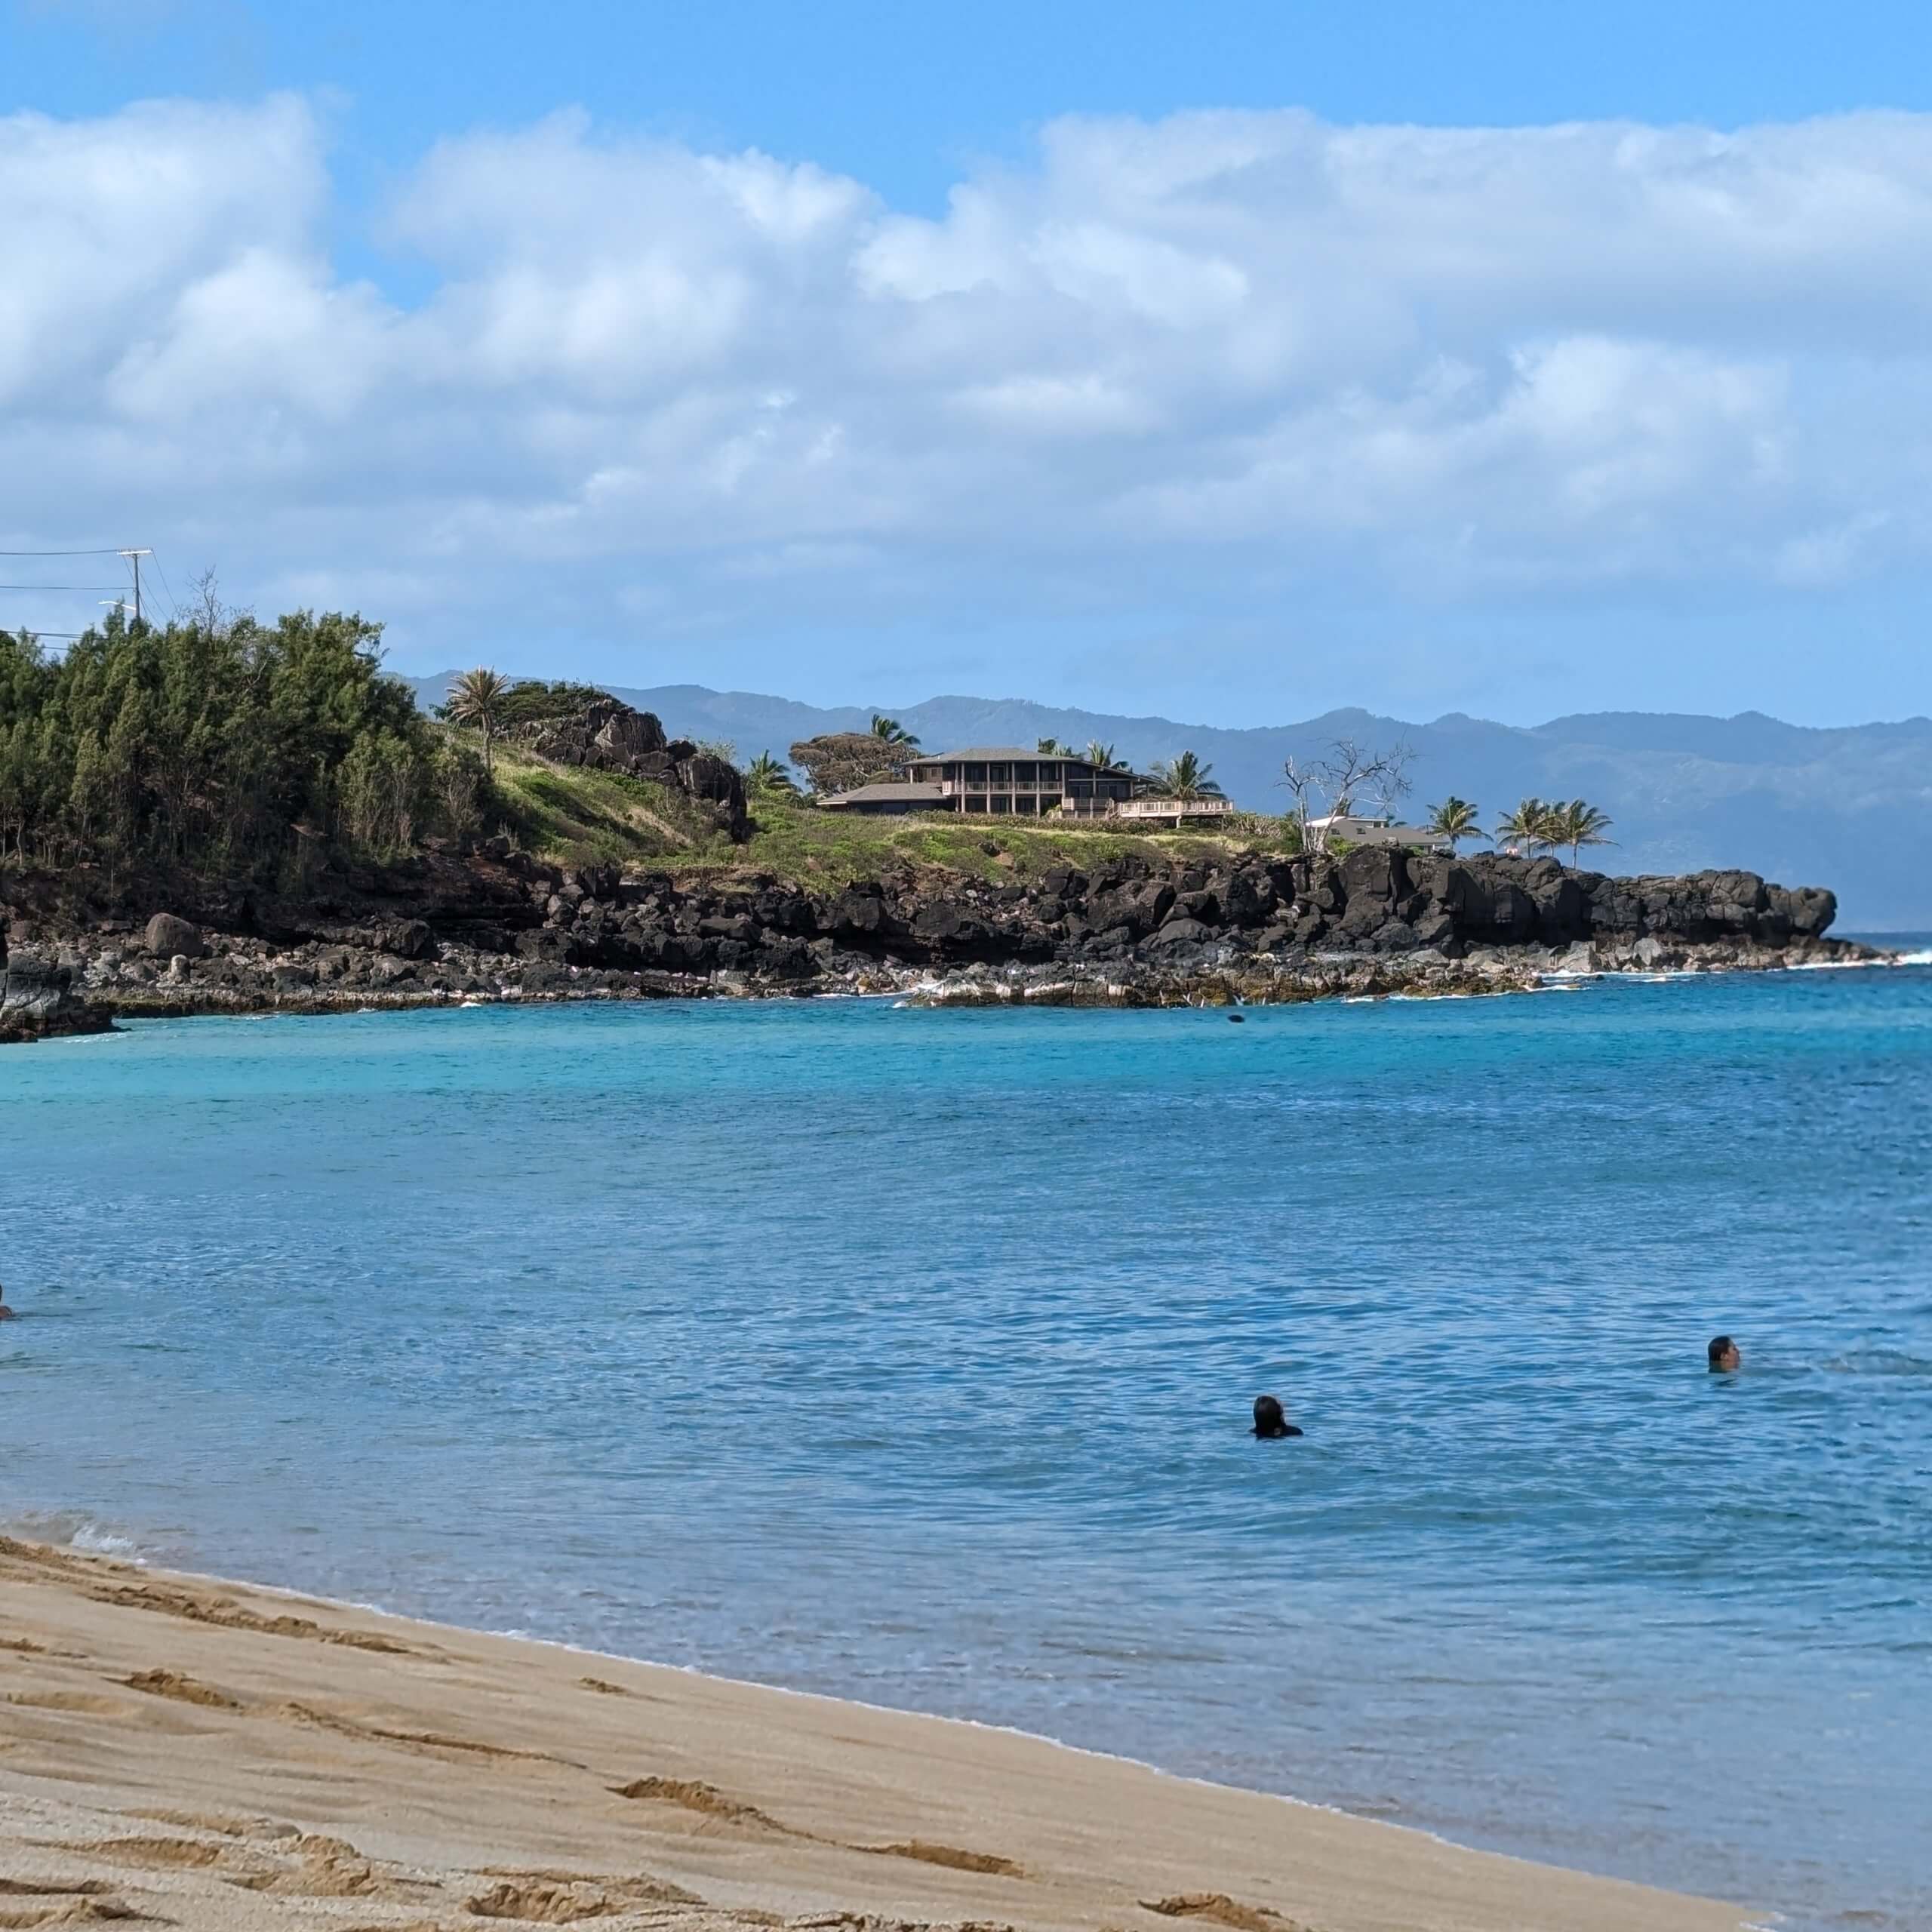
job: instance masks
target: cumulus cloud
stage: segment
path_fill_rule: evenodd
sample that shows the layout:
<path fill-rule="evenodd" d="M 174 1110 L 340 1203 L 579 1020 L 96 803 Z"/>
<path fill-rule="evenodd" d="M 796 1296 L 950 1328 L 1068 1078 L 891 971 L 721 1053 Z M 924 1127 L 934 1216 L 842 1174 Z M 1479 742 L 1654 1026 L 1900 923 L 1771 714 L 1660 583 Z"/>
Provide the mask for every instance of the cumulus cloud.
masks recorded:
<path fill-rule="evenodd" d="M 1726 134 L 1607 124 L 1500 131 L 1332 127 L 1297 111 L 1056 122 L 1029 165 L 962 180 L 937 219 L 897 212 L 868 186 L 804 163 L 608 136 L 565 114 L 524 130 L 449 138 L 421 159 L 368 238 L 428 291 L 405 301 L 340 269 L 325 127 L 304 100 L 280 97 L 248 108 L 158 103 L 92 122 L 1 119 L 0 547 L 151 539 L 269 603 L 303 595 L 383 608 L 424 662 L 494 626 L 497 657 L 534 669 L 550 639 L 648 639 L 693 675 L 741 640 L 880 629 L 943 640 L 1075 609 L 1086 626 L 1133 627 L 1157 607 L 1198 662 L 1252 632 L 1254 610 L 1364 599 L 1383 613 L 1393 678 L 1430 626 L 1521 596 L 1808 594 L 1924 567 L 1932 117 L 1869 113 Z M 1031 641 L 985 672 L 1009 687 L 1039 660 Z"/>

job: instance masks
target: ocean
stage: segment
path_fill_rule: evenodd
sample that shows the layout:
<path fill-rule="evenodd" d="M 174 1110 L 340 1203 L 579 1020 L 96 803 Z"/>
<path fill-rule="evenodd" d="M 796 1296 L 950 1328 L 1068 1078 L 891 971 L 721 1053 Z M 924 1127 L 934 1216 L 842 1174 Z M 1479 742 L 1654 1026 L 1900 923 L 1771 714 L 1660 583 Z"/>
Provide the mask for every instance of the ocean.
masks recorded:
<path fill-rule="evenodd" d="M 1162 1013 L 919 1011 L 884 1001 L 668 1003 L 160 1023 L 0 1054 L 0 1277 L 23 1318 L 0 1327 L 0 1519 L 26 1533 L 473 1625 L 1007 1726 L 1425 1828 L 1463 1841 L 1737 1899 L 1804 1927 L 1932 1925 L 1932 970 L 1578 983 L 1534 997 Z M 1256 1442 L 1248 1409 L 1263 1390 L 1281 1396 L 1305 1438 Z M 1704 1344 L 1721 1330 L 1741 1343 L 1741 1374 L 1708 1375 Z"/>

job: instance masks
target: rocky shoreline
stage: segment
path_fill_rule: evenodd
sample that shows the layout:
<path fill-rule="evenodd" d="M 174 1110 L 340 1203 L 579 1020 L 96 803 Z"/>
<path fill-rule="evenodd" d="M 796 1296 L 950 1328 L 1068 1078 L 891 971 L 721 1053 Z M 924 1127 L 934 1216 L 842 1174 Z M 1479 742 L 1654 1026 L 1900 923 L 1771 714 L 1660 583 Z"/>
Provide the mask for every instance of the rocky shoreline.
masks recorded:
<path fill-rule="evenodd" d="M 1830 892 L 1774 885 L 1747 872 L 1623 879 L 1511 857 L 1446 857 L 1359 848 L 1338 860 L 1242 856 L 1214 866 L 1127 857 L 1004 881 L 912 872 L 833 889 L 742 872 L 621 876 L 611 866 L 557 867 L 494 842 L 472 854 L 435 853 L 395 870 L 340 880 L 295 902 L 258 894 L 183 897 L 181 911 L 88 912 L 57 890 L 0 913 L 0 1041 L 104 1030 L 117 1017 L 379 1010 L 475 1002 L 894 994 L 924 1005 L 1223 1006 L 1404 994 L 1455 995 L 1527 989 L 1553 974 L 1765 970 L 1885 959 L 1887 954 L 1826 936 L 1836 909 Z"/>

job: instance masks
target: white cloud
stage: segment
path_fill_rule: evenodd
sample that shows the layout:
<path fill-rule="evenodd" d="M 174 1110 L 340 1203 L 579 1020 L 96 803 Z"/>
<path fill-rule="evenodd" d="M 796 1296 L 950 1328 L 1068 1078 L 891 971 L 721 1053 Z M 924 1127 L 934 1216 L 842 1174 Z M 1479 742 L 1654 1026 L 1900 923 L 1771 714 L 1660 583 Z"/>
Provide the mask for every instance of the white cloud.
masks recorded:
<path fill-rule="evenodd" d="M 1331 128 L 1298 111 L 1057 122 L 1032 166 L 962 181 L 940 219 L 896 214 L 866 186 L 808 165 L 602 137 L 577 115 L 440 143 L 401 187 L 377 238 L 429 272 L 429 294 L 404 305 L 338 266 L 325 133 L 304 102 L 280 97 L 249 109 L 162 103 L 92 122 L 0 121 L 0 547 L 146 538 L 267 603 L 315 589 L 386 611 L 425 658 L 495 626 L 502 658 L 529 664 L 542 637 L 701 638 L 687 670 L 735 636 L 920 620 L 955 639 L 1046 609 L 1198 611 L 1201 655 L 1212 657 L 1217 611 L 1360 594 L 1409 627 L 1521 594 L 1767 595 L 1924 569 L 1932 372 L 1932 117 L 1870 113 L 1727 134 L 1611 124 L 1497 131 Z M 1021 651 L 987 673 L 1014 685 L 1037 657 Z"/>

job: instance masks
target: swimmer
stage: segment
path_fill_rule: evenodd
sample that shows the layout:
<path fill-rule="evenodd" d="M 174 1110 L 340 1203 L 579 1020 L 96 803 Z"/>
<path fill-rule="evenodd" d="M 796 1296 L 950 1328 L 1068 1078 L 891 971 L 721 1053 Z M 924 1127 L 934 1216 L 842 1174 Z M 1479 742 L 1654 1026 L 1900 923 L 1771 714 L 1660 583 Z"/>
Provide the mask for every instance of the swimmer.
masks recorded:
<path fill-rule="evenodd" d="M 1269 1440 L 1302 1436 L 1305 1432 L 1299 1427 L 1287 1422 L 1281 1401 L 1272 1395 L 1262 1395 L 1254 1399 L 1253 1434 L 1259 1439 Z"/>
<path fill-rule="evenodd" d="M 1707 1359 L 1709 1371 L 1712 1374 L 1726 1374 L 1737 1371 L 1741 1365 L 1741 1354 L 1734 1340 L 1729 1335 L 1720 1335 L 1712 1339 L 1707 1346 Z"/>
<path fill-rule="evenodd" d="M 4 1284 L 0 1284 L 0 1320 L 7 1320 L 14 1318 L 17 1312 L 5 1305 L 5 1293 Z"/>

